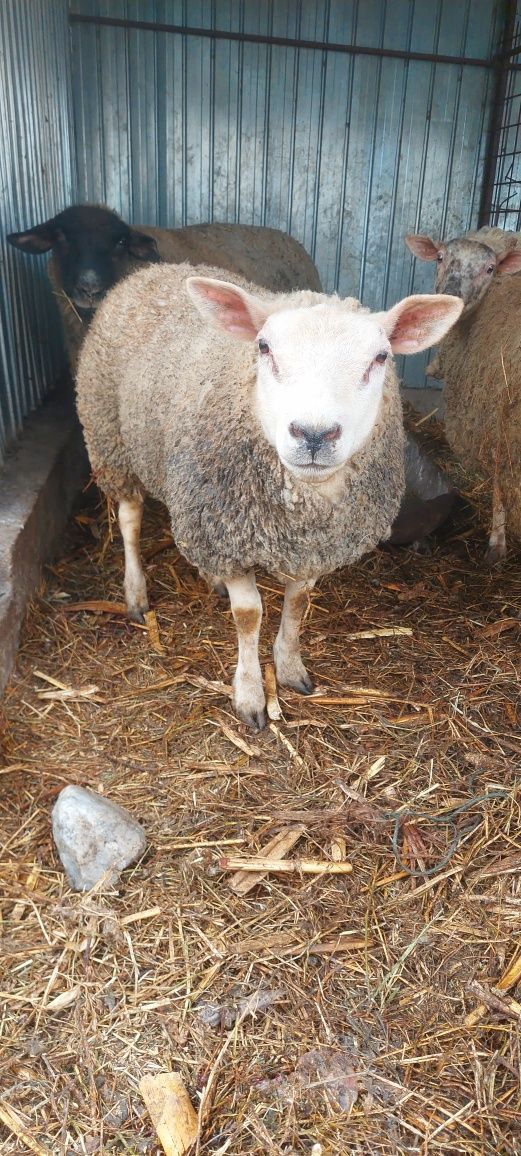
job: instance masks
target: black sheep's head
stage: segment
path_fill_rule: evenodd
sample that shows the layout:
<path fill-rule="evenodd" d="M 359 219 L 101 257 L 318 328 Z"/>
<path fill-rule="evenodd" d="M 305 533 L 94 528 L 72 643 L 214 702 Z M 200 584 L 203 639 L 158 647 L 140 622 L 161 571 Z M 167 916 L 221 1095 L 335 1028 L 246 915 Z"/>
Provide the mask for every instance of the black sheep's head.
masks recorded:
<path fill-rule="evenodd" d="M 9 234 L 7 239 L 10 244 L 28 254 L 40 254 L 52 250 L 54 263 L 62 289 L 81 313 L 92 314 L 107 291 L 133 268 L 135 261 L 154 262 L 160 260 L 154 238 L 129 226 L 113 211 L 101 205 L 72 205 L 47 221 L 22 232 Z"/>

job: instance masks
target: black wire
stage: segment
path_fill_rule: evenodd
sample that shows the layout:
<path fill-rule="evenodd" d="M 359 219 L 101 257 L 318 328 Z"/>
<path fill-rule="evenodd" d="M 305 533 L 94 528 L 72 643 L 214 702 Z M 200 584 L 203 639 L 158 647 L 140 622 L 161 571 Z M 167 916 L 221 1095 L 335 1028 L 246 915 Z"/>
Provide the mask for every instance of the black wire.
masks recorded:
<path fill-rule="evenodd" d="M 480 802 L 492 799 L 509 797 L 507 791 L 497 789 L 491 791 L 487 794 L 477 796 L 441 815 L 433 816 L 426 812 L 403 811 L 386 814 L 386 819 L 395 823 L 392 840 L 393 853 L 401 869 L 409 876 L 415 878 L 434 875 L 446 866 L 466 836 L 476 830 L 483 820 L 482 816 L 477 817 L 474 821 L 457 831 L 454 817 L 470 809 Z M 398 845 L 403 822 L 411 820 L 415 822 L 423 819 L 429 820 L 429 824 L 436 824 L 446 826 L 452 829 L 455 833 L 446 852 L 433 867 L 422 870 L 409 868 L 403 861 Z"/>

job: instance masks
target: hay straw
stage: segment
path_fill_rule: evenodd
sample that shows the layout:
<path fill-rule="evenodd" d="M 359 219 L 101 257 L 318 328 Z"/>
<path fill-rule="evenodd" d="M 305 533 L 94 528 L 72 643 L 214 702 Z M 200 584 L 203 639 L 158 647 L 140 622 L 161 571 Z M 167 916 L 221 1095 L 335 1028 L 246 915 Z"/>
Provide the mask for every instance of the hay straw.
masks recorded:
<path fill-rule="evenodd" d="M 352 870 L 352 864 L 346 862 L 322 861 L 301 859 L 297 860 L 288 860 L 257 856 L 250 858 L 235 856 L 223 856 L 219 861 L 219 866 L 226 871 L 230 870 L 261 873 L 281 873 L 285 874 L 296 873 L 315 875 L 323 875 L 350 874 Z"/>
<path fill-rule="evenodd" d="M 518 945 L 521 894 L 519 676 L 521 570 L 515 557 L 491 574 L 480 567 L 489 513 L 486 486 L 464 480 L 478 516 L 463 512 L 430 556 L 384 549 L 318 584 L 302 634 L 303 658 L 319 689 L 306 698 L 275 686 L 280 713 L 261 734 L 252 734 L 235 718 L 230 700 L 237 641 L 231 613 L 173 550 L 164 513 L 152 502 L 145 511 L 144 544 L 149 591 L 163 653 L 156 652 L 148 628 L 129 623 L 122 611 L 122 562 L 119 538 L 92 486 L 84 495 L 62 558 L 51 566 L 25 624 L 18 663 L 0 713 L 0 1041 L 2 1096 L 0 1156 L 32 1151 L 42 1156 L 157 1155 L 158 1139 L 139 1092 L 140 1079 L 175 1070 L 200 1114 L 199 1152 L 262 1156 L 312 1152 L 343 1156 L 347 1147 L 363 1156 L 515 1154 L 519 1147 L 519 1025 L 521 966 Z M 111 892 L 70 893 L 51 842 L 50 815 L 58 791 L 70 781 L 101 791 L 145 824 L 149 850 Z M 313 1091 L 282 1099 L 301 1058 L 318 1049 L 339 1053 L 361 1089 L 348 1117 Z M 236 890 L 218 863 L 226 855 L 353 865 L 352 874 L 303 874 L 243 871 Z M 260 661 L 269 667 L 282 604 L 281 588 L 260 574 L 264 610 Z M 233 1022 L 258 992 L 284 988 L 284 999 Z M 454 837 L 446 816 L 475 798 L 482 800 L 453 818 L 457 838 L 449 863 L 437 870 Z M 200 999 L 222 1010 L 215 1027 L 202 1021 Z M 420 434 L 446 464 L 446 452 L 424 422 Z M 397 846 L 403 869 L 394 856 L 392 815 L 398 815 Z"/>

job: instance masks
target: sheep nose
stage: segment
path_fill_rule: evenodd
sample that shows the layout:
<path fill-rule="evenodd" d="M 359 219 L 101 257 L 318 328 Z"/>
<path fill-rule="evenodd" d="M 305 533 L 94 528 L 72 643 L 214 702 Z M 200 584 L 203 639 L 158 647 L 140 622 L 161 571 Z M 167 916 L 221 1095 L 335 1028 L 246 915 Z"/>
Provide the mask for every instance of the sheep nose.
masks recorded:
<path fill-rule="evenodd" d="M 77 280 L 77 288 L 86 295 L 93 296 L 97 294 L 101 291 L 101 283 L 98 275 L 94 270 L 88 269 L 81 273 Z"/>
<path fill-rule="evenodd" d="M 296 439 L 305 441 L 306 445 L 313 454 L 317 452 L 325 443 L 331 443 L 337 441 L 341 434 L 341 426 L 338 424 L 326 429 L 318 429 L 315 427 L 306 428 L 292 422 L 289 427 L 289 431 L 292 437 Z"/>
<path fill-rule="evenodd" d="M 462 285 L 461 278 L 456 274 L 449 273 L 445 278 L 440 278 L 435 291 L 445 294 L 457 296 L 462 296 Z"/>

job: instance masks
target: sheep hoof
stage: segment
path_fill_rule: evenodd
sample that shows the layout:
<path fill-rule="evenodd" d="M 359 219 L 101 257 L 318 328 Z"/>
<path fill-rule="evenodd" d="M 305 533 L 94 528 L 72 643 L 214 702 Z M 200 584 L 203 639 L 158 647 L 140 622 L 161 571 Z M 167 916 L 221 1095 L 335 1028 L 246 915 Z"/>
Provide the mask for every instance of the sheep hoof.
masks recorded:
<path fill-rule="evenodd" d="M 277 679 L 280 685 L 303 695 L 309 695 L 314 692 L 315 683 L 304 667 L 301 673 L 294 677 L 281 677 L 277 672 Z"/>
<path fill-rule="evenodd" d="M 259 668 L 258 677 L 249 676 L 243 674 L 238 677 L 236 672 L 234 680 L 233 707 L 238 718 L 255 731 L 262 730 L 265 726 L 267 720 L 266 716 L 264 691 L 261 674 Z"/>
<path fill-rule="evenodd" d="M 214 593 L 221 598 L 228 599 L 228 591 L 225 583 L 217 576 L 211 574 L 211 573 L 201 570 L 200 572 L 201 576 L 206 583 L 210 591 Z"/>
<path fill-rule="evenodd" d="M 279 685 L 304 695 L 310 695 L 314 689 L 314 681 L 308 673 L 299 655 L 294 653 L 286 653 L 275 641 L 274 650 L 274 656 L 276 675 Z"/>
<path fill-rule="evenodd" d="M 419 555 L 430 557 L 433 553 L 431 544 L 428 542 L 427 538 L 421 538 L 413 541 L 410 546 L 411 551 Z"/>
<path fill-rule="evenodd" d="M 506 556 L 506 547 L 502 544 L 496 544 L 488 547 L 484 557 L 485 564 L 490 567 L 491 567 L 504 560 Z"/>
<path fill-rule="evenodd" d="M 235 707 L 237 717 L 251 729 L 257 732 L 262 730 L 266 727 L 267 721 L 267 714 L 265 708 L 255 708 L 239 707 Z"/>
<path fill-rule="evenodd" d="M 140 605 L 138 604 L 130 606 L 127 606 L 127 612 L 129 619 L 143 625 L 145 621 L 145 615 L 149 609 L 148 602 Z"/>
<path fill-rule="evenodd" d="M 313 679 L 306 673 L 305 677 L 302 678 L 291 683 L 286 684 L 289 688 L 303 695 L 309 695 L 313 693 L 315 685 Z"/>

